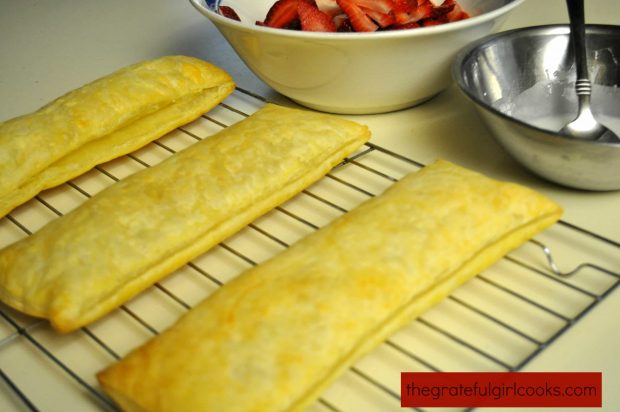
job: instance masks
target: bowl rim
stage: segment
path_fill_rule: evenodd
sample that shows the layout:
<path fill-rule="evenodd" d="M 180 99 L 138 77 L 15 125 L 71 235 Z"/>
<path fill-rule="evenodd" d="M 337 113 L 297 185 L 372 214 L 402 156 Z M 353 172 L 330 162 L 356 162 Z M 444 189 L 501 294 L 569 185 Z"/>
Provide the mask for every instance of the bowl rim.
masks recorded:
<path fill-rule="evenodd" d="M 462 76 L 462 67 L 465 61 L 477 50 L 483 48 L 494 40 L 508 38 L 512 37 L 524 32 L 530 32 L 535 35 L 539 32 L 549 35 L 569 35 L 571 27 L 567 24 L 549 24 L 543 25 L 521 27 L 487 35 L 470 43 L 457 52 L 452 65 L 452 78 L 462 92 L 473 102 L 478 106 L 490 112 L 495 115 L 525 128 L 541 132 L 550 138 L 556 139 L 561 139 L 566 143 L 571 144 L 571 143 L 615 146 L 620 146 L 620 143 L 606 142 L 601 142 L 586 140 L 578 140 L 568 135 L 558 132 L 551 131 L 532 124 L 511 116 L 488 104 L 471 92 L 464 82 L 464 76 Z M 620 32 L 620 26 L 616 25 L 602 24 L 586 24 L 586 32 L 589 30 L 601 31 L 608 30 Z"/>
<path fill-rule="evenodd" d="M 255 32 L 283 37 L 294 38 L 298 38 L 308 40 L 336 40 L 345 39 L 348 41 L 367 41 L 371 39 L 386 38 L 404 38 L 431 35 L 452 31 L 477 25 L 497 18 L 509 12 L 527 0 L 508 0 L 509 3 L 483 14 L 471 17 L 467 19 L 440 25 L 403 30 L 398 30 L 364 33 L 360 32 L 344 33 L 312 32 L 269 28 L 237 21 L 223 16 L 215 12 L 204 4 L 205 0 L 189 0 L 192 5 L 202 14 L 214 22 L 239 30 Z"/>

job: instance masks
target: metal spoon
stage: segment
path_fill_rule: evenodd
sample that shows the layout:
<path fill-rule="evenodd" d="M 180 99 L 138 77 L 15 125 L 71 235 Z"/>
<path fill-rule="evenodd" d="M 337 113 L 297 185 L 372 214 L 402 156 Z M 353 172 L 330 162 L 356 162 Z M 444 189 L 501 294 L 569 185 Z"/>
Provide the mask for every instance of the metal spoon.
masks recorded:
<path fill-rule="evenodd" d="M 591 110 L 591 83 L 589 79 L 586 50 L 585 21 L 584 4 L 584 0 L 566 0 L 570 21 L 570 37 L 574 52 L 576 63 L 577 78 L 575 88 L 578 99 L 578 115 L 575 119 L 560 130 L 560 133 L 564 134 L 577 138 L 605 142 L 620 143 L 620 138 L 606 127 L 601 124 L 595 119 Z"/>

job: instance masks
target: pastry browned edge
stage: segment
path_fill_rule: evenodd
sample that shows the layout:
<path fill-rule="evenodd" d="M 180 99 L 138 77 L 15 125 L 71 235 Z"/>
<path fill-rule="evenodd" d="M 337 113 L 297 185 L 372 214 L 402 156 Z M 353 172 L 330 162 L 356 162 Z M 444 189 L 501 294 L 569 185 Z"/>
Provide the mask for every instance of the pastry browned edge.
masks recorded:
<path fill-rule="evenodd" d="M 541 194 L 515 184 L 499 182 L 445 161 L 440 161 L 407 176 L 379 196 L 370 200 L 271 259 L 243 273 L 222 287 L 185 315 L 172 327 L 97 375 L 103 388 L 125 411 L 299 411 L 312 403 L 326 386 L 357 359 L 463 283 L 559 219 L 562 211 L 558 205 Z"/>
<path fill-rule="evenodd" d="M 139 172 L 105 189 L 66 215 L 49 223 L 35 234 L 0 250 L 0 300 L 21 311 L 34 316 L 48 318 L 58 331 L 67 332 L 96 320 L 157 281 L 234 233 L 258 217 L 296 194 L 323 176 L 344 158 L 369 139 L 368 127 L 334 116 L 268 104 L 252 116 L 179 152 L 157 165 Z"/>
<path fill-rule="evenodd" d="M 85 172 L 95 166 L 135 150 L 209 111 L 233 91 L 235 85 L 231 77 L 223 70 L 207 62 L 187 56 L 166 56 L 158 59 L 141 62 L 119 70 L 70 92 L 32 113 L 0 123 L 0 218 L 17 206 L 31 199 L 43 190 L 63 183 Z"/>

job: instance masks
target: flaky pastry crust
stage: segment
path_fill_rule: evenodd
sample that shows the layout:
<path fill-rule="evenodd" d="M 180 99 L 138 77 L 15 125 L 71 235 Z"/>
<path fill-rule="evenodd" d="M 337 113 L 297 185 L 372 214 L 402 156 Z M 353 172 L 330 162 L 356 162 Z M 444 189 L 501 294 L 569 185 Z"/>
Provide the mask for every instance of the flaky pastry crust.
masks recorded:
<path fill-rule="evenodd" d="M 326 386 L 357 359 L 469 279 L 560 218 L 562 211 L 558 205 L 540 194 L 518 185 L 493 180 L 445 161 L 439 161 L 419 171 L 407 176 L 386 191 L 302 240 L 275 257 L 245 272 L 225 285 L 185 315 L 169 329 L 97 375 L 101 385 L 125 411 L 300 411 L 315 400 Z"/>
<path fill-rule="evenodd" d="M 19 205 L 29 200 L 45 189 L 59 185 L 87 171 L 92 167 L 133 151 L 207 112 L 232 92 L 235 86 L 231 77 L 223 70 L 209 63 L 188 56 L 168 56 L 127 67 L 70 92 L 33 113 L 5 121 L 0 123 L 0 218 Z"/>
<path fill-rule="evenodd" d="M 268 104 L 252 116 L 174 155 L 157 165 L 137 173 L 105 189 L 66 215 L 49 223 L 36 233 L 0 251 L 0 299 L 9 305 L 28 314 L 49 319 L 57 330 L 65 332 L 78 328 L 106 314 L 158 280 L 231 235 L 258 217 L 301 191 L 324 175 L 334 166 L 369 139 L 370 133 L 367 127 L 333 116 Z"/>

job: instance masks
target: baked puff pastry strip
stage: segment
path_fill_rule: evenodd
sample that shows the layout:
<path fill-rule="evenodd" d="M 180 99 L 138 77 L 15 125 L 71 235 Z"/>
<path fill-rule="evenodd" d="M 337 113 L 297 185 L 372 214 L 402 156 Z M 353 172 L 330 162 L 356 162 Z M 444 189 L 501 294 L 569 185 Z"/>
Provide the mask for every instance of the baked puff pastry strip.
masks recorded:
<path fill-rule="evenodd" d="M 168 56 L 127 67 L 66 94 L 33 113 L 0 123 L 0 218 L 17 206 L 29 200 L 41 191 L 65 182 L 85 172 L 94 166 L 133 151 L 158 138 L 179 126 L 188 123 L 215 106 L 233 91 L 235 84 L 225 71 L 199 59 L 183 56 Z"/>
<path fill-rule="evenodd" d="M 0 251 L 0 299 L 9 305 L 30 315 L 48 318 L 57 330 L 64 332 L 73 330 L 102 316 L 175 269 L 197 256 L 319 179 L 346 156 L 368 140 L 370 134 L 367 127 L 334 116 L 280 107 L 268 104 L 252 116 L 172 156 L 158 165 L 135 174 L 105 189 L 68 214 L 49 223 L 36 233 Z"/>
<path fill-rule="evenodd" d="M 171 328 L 97 375 L 102 387 L 125 411 L 298 411 L 309 405 L 330 382 L 357 359 L 461 284 L 537 233 L 558 220 L 562 212 L 558 205 L 532 190 L 514 184 L 498 182 L 445 161 L 440 161 L 404 178 L 381 195 L 372 199 L 297 243 L 279 255 L 245 272 L 225 285 L 185 315 Z"/>

